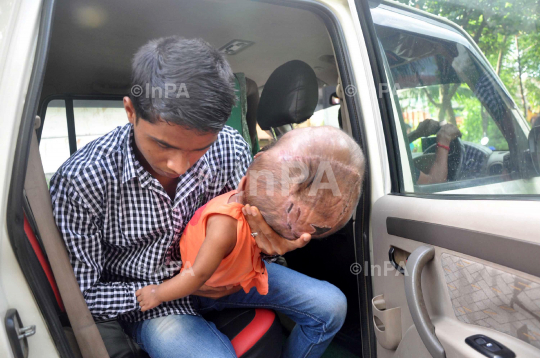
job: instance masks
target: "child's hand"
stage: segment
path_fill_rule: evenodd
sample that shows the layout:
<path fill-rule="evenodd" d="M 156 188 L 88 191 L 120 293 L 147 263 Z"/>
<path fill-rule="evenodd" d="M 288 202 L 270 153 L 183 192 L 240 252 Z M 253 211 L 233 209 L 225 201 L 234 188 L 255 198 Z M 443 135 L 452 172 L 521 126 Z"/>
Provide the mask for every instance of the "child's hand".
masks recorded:
<path fill-rule="evenodd" d="M 158 285 L 150 285 L 136 291 L 137 302 L 138 300 L 142 312 L 152 309 L 160 305 L 162 302 L 158 297 Z"/>

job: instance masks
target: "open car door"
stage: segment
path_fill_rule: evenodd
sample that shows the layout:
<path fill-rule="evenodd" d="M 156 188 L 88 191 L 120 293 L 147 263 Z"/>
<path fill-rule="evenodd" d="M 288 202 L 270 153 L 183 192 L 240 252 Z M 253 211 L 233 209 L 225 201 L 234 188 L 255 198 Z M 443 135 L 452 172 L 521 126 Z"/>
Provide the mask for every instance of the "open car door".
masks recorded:
<path fill-rule="evenodd" d="M 374 265 L 382 267 L 380 274 L 374 272 L 373 281 L 374 289 L 373 310 L 375 330 L 378 342 L 378 357 L 495 357 L 495 352 L 501 357 L 513 357 L 512 351 L 519 357 L 540 357 L 540 278 L 537 258 L 539 253 L 537 220 L 538 204 L 534 202 L 474 200 L 439 200 L 388 195 L 378 200 L 374 207 L 372 224 L 374 243 L 373 247 Z M 395 260 L 408 257 L 403 275 L 388 268 L 389 254 Z M 505 347 L 509 350 L 504 356 Z"/>
<path fill-rule="evenodd" d="M 373 327 L 377 342 L 377 357 L 540 357 L 540 236 L 539 203 L 540 183 L 536 157 L 531 155 L 537 146 L 532 131 L 490 64 L 472 38 L 462 29 L 449 21 L 396 3 L 384 2 L 368 6 L 367 1 L 355 1 L 362 33 L 367 45 L 376 86 L 390 89 L 378 96 L 384 130 L 389 167 L 388 174 L 391 188 L 381 195 L 375 196 L 371 220 L 372 266 L 365 269 L 371 274 L 373 287 Z M 436 151 L 436 137 L 426 135 L 413 142 L 410 133 L 423 121 L 428 119 L 455 124 L 462 131 L 448 154 L 448 174 L 443 182 L 418 185 L 419 176 L 428 174 Z M 474 136 L 471 127 L 478 124 L 483 131 Z"/>

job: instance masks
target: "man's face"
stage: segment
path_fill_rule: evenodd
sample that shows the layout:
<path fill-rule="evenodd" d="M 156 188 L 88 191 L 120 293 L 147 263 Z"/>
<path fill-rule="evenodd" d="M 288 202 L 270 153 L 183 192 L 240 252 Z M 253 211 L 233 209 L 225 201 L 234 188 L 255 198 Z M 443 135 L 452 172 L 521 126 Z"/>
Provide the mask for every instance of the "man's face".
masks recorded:
<path fill-rule="evenodd" d="M 172 125 L 162 121 L 155 123 L 151 123 L 141 119 L 137 120 L 135 114 L 131 101 L 126 97 L 124 103 L 129 121 L 134 125 L 134 136 L 136 148 L 142 158 L 139 158 L 143 163 L 147 170 L 158 176 L 172 179 L 181 176 L 203 156 L 217 139 L 218 133 L 212 133 L 202 134 L 177 125 Z"/>

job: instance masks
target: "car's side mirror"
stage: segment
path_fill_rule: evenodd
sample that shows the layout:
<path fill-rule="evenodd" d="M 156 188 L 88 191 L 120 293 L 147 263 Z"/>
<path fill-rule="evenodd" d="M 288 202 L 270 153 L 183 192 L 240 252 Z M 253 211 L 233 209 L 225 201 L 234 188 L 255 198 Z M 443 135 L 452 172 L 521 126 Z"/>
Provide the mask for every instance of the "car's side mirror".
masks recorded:
<path fill-rule="evenodd" d="M 531 176 L 540 176 L 540 126 L 536 126 L 531 129 L 528 137 L 529 149 L 530 166 L 531 170 Z"/>

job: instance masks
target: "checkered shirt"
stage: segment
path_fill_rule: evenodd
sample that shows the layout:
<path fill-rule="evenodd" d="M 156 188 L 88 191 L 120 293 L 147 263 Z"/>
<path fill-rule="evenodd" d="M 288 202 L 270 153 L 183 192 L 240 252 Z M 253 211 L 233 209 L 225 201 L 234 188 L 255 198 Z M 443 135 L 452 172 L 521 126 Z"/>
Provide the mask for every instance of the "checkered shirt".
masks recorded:
<path fill-rule="evenodd" d="M 475 89 L 474 93 L 490 114 L 491 116 L 496 122 L 501 123 L 503 120 L 507 110 L 506 106 L 498 89 L 499 87 L 494 79 L 488 74 L 484 73 L 478 80 L 475 85 Z"/>
<path fill-rule="evenodd" d="M 191 297 L 164 303 L 148 312 L 141 312 L 135 294 L 136 290 L 150 284 L 157 284 L 179 272 L 181 267 L 179 240 L 186 225 L 197 209 L 212 198 L 236 188 L 251 162 L 250 148 L 238 132 L 227 126 L 220 132 L 217 140 L 203 156 L 179 180 L 174 201 L 169 197 L 161 185 L 139 162 L 134 155 L 132 124 L 118 128 L 88 144 L 69 158 L 51 179 L 51 192 L 55 221 L 64 239 L 75 275 L 90 311 L 96 321 L 103 321 L 117 318 L 130 322 L 174 314 L 199 314 L 193 309 Z"/>

